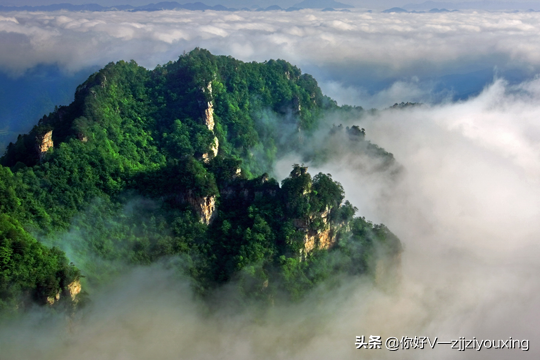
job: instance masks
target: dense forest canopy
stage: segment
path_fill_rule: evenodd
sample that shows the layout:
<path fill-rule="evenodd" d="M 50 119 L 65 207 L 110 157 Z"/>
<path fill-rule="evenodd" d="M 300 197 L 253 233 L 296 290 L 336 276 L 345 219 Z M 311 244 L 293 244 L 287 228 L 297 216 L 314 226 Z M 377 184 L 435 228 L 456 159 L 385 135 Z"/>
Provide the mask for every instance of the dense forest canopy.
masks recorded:
<path fill-rule="evenodd" d="M 181 257 L 182 269 L 190 275 L 197 293 L 203 297 L 211 296 L 213 290 L 232 280 L 236 281 L 245 298 L 267 301 L 298 299 L 319 283 L 339 274 L 376 276 L 376 264 L 383 257 L 396 258 L 401 250 L 400 241 L 383 225 L 375 225 L 361 217 L 354 217 L 357 209 L 345 199 L 343 187 L 328 174 L 310 175 L 305 166 L 294 164 L 289 176 L 280 184 L 269 176 L 277 159 L 291 151 L 302 152 L 306 160 L 323 162 L 332 156 L 331 146 L 302 150 L 320 128 L 329 127 L 323 143 L 341 142 L 379 160 L 381 168 L 393 166 L 393 156 L 365 139 L 365 130 L 355 126 L 346 129 L 328 126 L 324 116 L 331 114 L 346 118 L 362 116 L 362 108 L 337 106 L 336 102 L 323 95 L 314 78 L 283 60 L 246 63 L 224 56 L 215 56 L 202 49 L 196 49 L 176 60 L 150 71 L 132 62 L 110 63 L 77 88 L 74 102 L 43 117 L 30 132 L 9 145 L 0 163 L 0 309 L 13 312 L 35 303 L 74 306 L 83 282 L 83 290 L 100 284 L 127 266 L 148 264 L 171 257 Z"/>

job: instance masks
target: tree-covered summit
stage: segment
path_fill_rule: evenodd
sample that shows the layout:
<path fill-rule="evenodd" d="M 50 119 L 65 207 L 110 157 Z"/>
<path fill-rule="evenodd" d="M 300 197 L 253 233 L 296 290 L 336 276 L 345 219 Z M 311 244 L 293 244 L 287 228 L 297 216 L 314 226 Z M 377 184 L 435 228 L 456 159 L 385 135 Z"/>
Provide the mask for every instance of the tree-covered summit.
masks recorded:
<path fill-rule="evenodd" d="M 77 88 L 74 102 L 43 117 L 29 134 L 20 136 L 0 161 L 0 210 L 4 217 L 0 224 L 0 306 L 10 310 L 30 298 L 42 302 L 69 292 L 82 273 L 84 288 L 91 289 L 130 265 L 146 265 L 166 258 L 179 257 L 200 296 L 210 296 L 213 290 L 230 281 L 236 281 L 246 297 L 273 301 L 278 298 L 299 298 L 318 283 L 340 273 L 375 275 L 375 266 L 382 253 L 394 258 L 400 251 L 400 242 L 384 225 L 374 225 L 363 218 L 354 218 L 356 208 L 344 199 L 344 189 L 328 174 L 310 175 L 304 166 L 294 165 L 291 174 L 280 184 L 266 174 L 272 172 L 276 159 L 290 151 L 301 151 L 325 125 L 330 138 L 344 136 L 324 123 L 326 114 L 348 116 L 362 114 L 361 108 L 340 107 L 332 100 L 322 94 L 314 78 L 283 60 L 246 63 L 224 56 L 215 56 L 203 49 L 196 49 L 177 60 L 149 71 L 133 62 L 110 63 Z M 358 150 L 383 159 L 386 167 L 394 161 L 392 155 L 366 141 L 364 130 L 356 126 L 346 130 L 346 137 Z M 311 148 L 305 159 L 328 159 L 328 150 Z M 51 268 L 48 281 L 31 276 L 19 277 L 14 274 L 44 272 Z M 24 259 L 43 259 L 35 263 Z M 59 249 L 67 251 L 69 259 Z"/>
<path fill-rule="evenodd" d="M 27 136 L 10 146 L 2 162 L 5 166 L 13 166 L 19 161 L 28 165 L 37 164 L 38 158 L 33 150 L 36 137 L 54 128 L 52 136 L 55 144 L 68 142 L 72 139 L 99 140 L 94 128 L 97 123 L 111 132 L 105 137 L 121 149 L 135 142 L 136 148 L 122 149 L 121 157 L 143 164 L 164 162 L 165 158 L 177 158 L 188 155 L 195 156 L 205 153 L 214 138 L 202 120 L 208 103 L 212 103 L 215 120 L 215 135 L 219 141 L 221 153 L 247 159 L 254 156 L 254 151 L 263 158 L 263 164 L 267 166 L 274 160 L 278 150 L 277 140 L 294 131 L 310 131 L 317 127 L 323 109 L 336 107 L 335 102 L 322 95 L 316 81 L 310 75 L 301 73 L 300 69 L 282 60 L 272 60 L 262 63 L 246 63 L 224 56 L 214 56 L 205 50 L 196 49 L 177 60 L 150 71 L 138 66 L 134 61 L 111 63 L 88 79 L 85 83 L 78 87 L 74 102 L 41 119 L 38 126 Z M 259 161 L 247 161 L 244 165 L 247 170 L 260 168 Z M 160 154 L 162 158 L 150 158 L 156 152 Z"/>

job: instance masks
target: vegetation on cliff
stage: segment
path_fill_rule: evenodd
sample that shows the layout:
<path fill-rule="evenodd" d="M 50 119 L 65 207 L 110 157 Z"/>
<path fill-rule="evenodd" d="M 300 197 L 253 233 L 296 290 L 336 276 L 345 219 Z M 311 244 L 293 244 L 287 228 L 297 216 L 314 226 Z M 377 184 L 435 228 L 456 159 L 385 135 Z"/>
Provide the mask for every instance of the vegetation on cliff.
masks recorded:
<path fill-rule="evenodd" d="M 29 134 L 20 136 L 15 144 L 10 144 L 0 164 L 0 308 L 14 308 L 28 298 L 43 303 L 50 297 L 63 291 L 83 273 L 87 287 L 98 284 L 126 266 L 149 264 L 164 258 L 180 257 L 199 294 L 204 296 L 233 279 L 248 297 L 273 301 L 279 297 L 297 299 L 322 281 L 336 274 L 373 274 L 377 257 L 382 253 L 395 257 L 401 250 L 399 240 L 385 227 L 354 216 L 356 209 L 344 199 L 344 189 L 328 174 L 310 175 L 304 166 L 294 165 L 290 176 L 280 184 L 268 176 L 276 160 L 287 151 L 300 150 L 321 125 L 325 113 L 362 113 L 362 108 L 338 107 L 334 101 L 324 96 L 313 78 L 283 60 L 247 63 L 223 56 L 215 56 L 202 49 L 195 50 L 149 72 L 132 61 L 109 64 L 78 87 L 74 102 L 42 118 Z M 365 140 L 365 131 L 357 127 L 347 129 L 348 138 L 362 151 L 382 159 L 382 167 L 394 162 L 392 155 Z M 306 158 L 323 160 L 328 158 L 328 150 L 306 152 Z M 71 265 L 60 248 L 68 252 Z"/>

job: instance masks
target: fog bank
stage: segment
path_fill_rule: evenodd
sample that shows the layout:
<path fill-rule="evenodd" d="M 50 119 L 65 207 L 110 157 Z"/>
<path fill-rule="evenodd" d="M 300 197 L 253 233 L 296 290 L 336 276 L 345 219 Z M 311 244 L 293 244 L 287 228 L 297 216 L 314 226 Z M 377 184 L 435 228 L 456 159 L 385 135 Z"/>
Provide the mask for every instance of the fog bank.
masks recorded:
<path fill-rule="evenodd" d="M 210 11 L 106 12 L 0 13 L 0 41 L 4 50 L 0 53 L 0 71 L 15 75 L 19 75 L 39 64 L 57 64 L 66 71 L 74 71 L 93 66 L 102 66 L 111 61 L 134 59 L 143 66 L 151 68 L 175 59 L 184 51 L 189 51 L 197 46 L 209 49 L 212 53 L 230 55 L 245 61 L 263 61 L 273 58 L 282 58 L 313 74 L 323 85 L 324 90 L 334 82 L 372 94 L 391 87 L 394 82 L 420 82 L 420 88 L 426 96 L 430 87 L 441 81 L 457 90 L 468 85 L 443 76 L 484 72 L 469 77 L 469 82 L 479 81 L 480 87 L 489 79 L 489 72 L 506 73 L 520 80 L 539 71 L 540 57 L 534 44 L 539 42 L 539 13 L 505 13 L 469 12 L 430 14 L 387 14 L 358 12 L 344 13 L 324 12 L 306 9 L 298 12 L 237 12 L 231 13 Z M 352 101 L 350 97 L 342 100 Z"/>
<path fill-rule="evenodd" d="M 393 153 L 406 170 L 398 184 L 376 174 L 364 175 L 355 168 L 358 154 L 347 154 L 340 161 L 310 170 L 329 172 L 344 185 L 348 197 L 368 219 L 388 225 L 404 242 L 401 292 L 396 299 L 389 300 L 383 312 L 395 314 L 394 324 L 386 328 L 399 333 L 404 330 L 447 338 L 466 337 L 509 339 L 529 338 L 532 344 L 540 340 L 540 332 L 535 325 L 539 320 L 540 286 L 536 278 L 540 265 L 539 235 L 540 195 L 540 104 L 539 79 L 511 87 L 500 79 L 477 97 L 466 102 L 383 111 L 357 123 L 366 128 L 369 139 Z M 531 345 L 531 350 L 510 355 L 503 350 L 447 355 L 451 358 L 477 356 L 481 358 L 532 358 L 538 351 Z M 410 307 L 402 307 L 405 301 Z"/>

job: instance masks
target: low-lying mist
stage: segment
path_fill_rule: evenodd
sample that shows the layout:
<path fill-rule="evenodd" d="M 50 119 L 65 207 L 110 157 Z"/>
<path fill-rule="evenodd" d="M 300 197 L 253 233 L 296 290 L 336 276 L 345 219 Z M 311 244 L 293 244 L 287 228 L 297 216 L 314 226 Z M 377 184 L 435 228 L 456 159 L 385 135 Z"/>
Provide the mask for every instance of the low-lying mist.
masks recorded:
<path fill-rule="evenodd" d="M 323 287 L 301 302 L 263 309 L 251 304 L 237 312 L 224 305 L 222 310 L 210 310 L 193 295 L 189 282 L 165 264 L 132 270 L 91 294 L 91 303 L 73 318 L 37 309 L 15 323 L 4 323 L 0 329 L 1 359 L 179 359 L 329 359 L 367 358 L 434 359 L 477 358 L 481 359 L 538 358 L 540 285 L 536 278 L 540 265 L 539 235 L 540 161 L 540 79 L 515 86 L 498 79 L 480 95 L 467 101 L 377 111 L 345 125 L 358 125 L 366 129 L 367 138 L 392 153 L 404 169 L 397 180 L 384 172 L 366 171 L 366 157 L 340 146 L 327 163 L 309 167 L 311 173 L 328 172 L 345 187 L 347 198 L 359 209 L 357 214 L 378 223 L 383 222 L 402 240 L 404 247 L 399 285 L 390 287 L 360 279 L 348 278 L 340 288 L 325 292 Z M 514 349 L 451 350 L 451 345 L 439 344 L 435 348 L 400 350 L 395 353 L 384 349 L 385 338 L 425 336 L 447 342 L 460 337 L 495 340 L 517 339 L 530 341 L 529 351 Z M 379 335 L 384 341 L 380 350 L 355 349 L 355 336 Z M 276 173 L 285 178 L 292 163 L 303 161 L 298 155 L 292 154 L 278 162 Z M 233 283 L 223 292 L 222 305 L 235 292 Z"/>
<path fill-rule="evenodd" d="M 376 222 L 383 222 L 399 236 L 405 247 L 402 260 L 402 282 L 396 297 L 387 297 L 369 310 L 374 322 L 368 331 L 412 336 L 424 334 L 447 341 L 461 337 L 484 339 L 528 339 L 534 344 L 540 337 L 536 325 L 539 315 L 540 288 L 536 276 L 540 265 L 538 239 L 539 234 L 540 161 L 540 103 L 539 83 L 537 79 L 512 87 L 498 79 L 479 96 L 468 101 L 434 106 L 425 105 L 398 110 L 387 110 L 366 116 L 357 123 L 366 128 L 367 138 L 391 152 L 405 169 L 398 183 L 376 173 L 366 174 L 357 170 L 363 159 L 356 154 L 348 153 L 330 163 L 309 170 L 329 172 L 344 185 L 347 196 L 359 209 L 359 213 Z M 474 354 L 444 354 L 449 358 L 476 356 L 486 358 L 509 358 L 508 350 L 483 350 Z M 533 344 L 529 353 L 512 353 L 511 358 L 532 357 L 537 351 Z M 421 354 L 415 353 L 411 358 L 431 358 L 432 354 L 425 351 Z"/>

